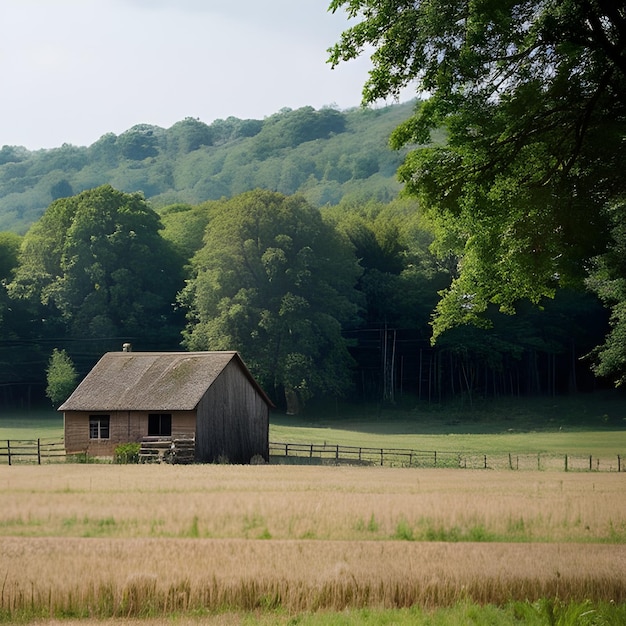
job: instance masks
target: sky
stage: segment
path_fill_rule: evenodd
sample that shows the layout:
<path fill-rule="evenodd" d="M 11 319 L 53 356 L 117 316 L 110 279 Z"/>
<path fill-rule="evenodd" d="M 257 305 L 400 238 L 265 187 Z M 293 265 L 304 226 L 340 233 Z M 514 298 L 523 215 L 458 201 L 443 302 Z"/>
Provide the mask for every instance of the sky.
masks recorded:
<path fill-rule="evenodd" d="M 0 145 L 24 146 L 30 150 L 58 147 L 65 143 L 87 147 L 109 131 L 118 135 L 136 124 L 145 123 L 167 128 L 186 117 L 195 117 L 208 124 L 229 117 L 262 119 L 286 107 L 312 106 L 317 109 L 333 104 L 342 109 L 358 106 L 370 63 L 367 56 L 332 69 L 327 62 L 327 51 L 349 24 L 345 14 L 327 12 L 329 0 L 0 0 Z"/>

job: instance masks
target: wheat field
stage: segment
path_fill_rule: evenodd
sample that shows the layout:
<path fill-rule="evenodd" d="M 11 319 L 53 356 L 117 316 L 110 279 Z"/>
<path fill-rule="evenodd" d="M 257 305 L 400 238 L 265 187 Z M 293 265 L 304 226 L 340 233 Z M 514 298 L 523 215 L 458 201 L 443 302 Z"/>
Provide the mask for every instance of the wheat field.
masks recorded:
<path fill-rule="evenodd" d="M 134 538 L 237 538 L 242 539 L 389 540 L 393 539 L 552 542 L 558 541 L 626 543 L 626 501 L 623 474 L 530 472 L 507 471 L 341 467 L 196 465 L 192 466 L 152 465 L 67 465 L 0 467 L 0 536 Z"/>
<path fill-rule="evenodd" d="M 623 474 L 512 472 L 376 468 L 275 466 L 53 465 L 0 467 L 0 614 L 6 622 L 17 617 L 99 617 L 189 614 L 200 611 L 248 611 L 283 610 L 291 613 L 326 610 L 449 606 L 462 601 L 500 605 L 510 601 L 558 598 L 566 601 L 625 602 L 626 596 L 626 503 Z"/>

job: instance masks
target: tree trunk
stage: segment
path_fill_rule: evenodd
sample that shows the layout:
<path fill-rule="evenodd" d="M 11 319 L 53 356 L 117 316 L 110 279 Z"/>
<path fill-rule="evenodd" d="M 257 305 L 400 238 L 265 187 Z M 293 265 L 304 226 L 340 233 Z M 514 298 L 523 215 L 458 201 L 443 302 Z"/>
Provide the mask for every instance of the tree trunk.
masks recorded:
<path fill-rule="evenodd" d="M 296 390 L 285 388 L 285 398 L 287 407 L 286 411 L 288 415 L 299 415 L 301 411 L 302 407 L 301 402 L 299 398 Z"/>

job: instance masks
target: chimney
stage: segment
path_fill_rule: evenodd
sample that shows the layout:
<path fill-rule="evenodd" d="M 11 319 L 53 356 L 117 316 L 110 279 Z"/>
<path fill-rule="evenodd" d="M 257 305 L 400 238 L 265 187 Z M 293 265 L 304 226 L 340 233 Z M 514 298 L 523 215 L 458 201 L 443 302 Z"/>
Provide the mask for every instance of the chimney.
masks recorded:
<path fill-rule="evenodd" d="M 132 344 L 127 342 L 122 345 L 122 351 L 125 352 L 131 352 L 132 350 Z"/>

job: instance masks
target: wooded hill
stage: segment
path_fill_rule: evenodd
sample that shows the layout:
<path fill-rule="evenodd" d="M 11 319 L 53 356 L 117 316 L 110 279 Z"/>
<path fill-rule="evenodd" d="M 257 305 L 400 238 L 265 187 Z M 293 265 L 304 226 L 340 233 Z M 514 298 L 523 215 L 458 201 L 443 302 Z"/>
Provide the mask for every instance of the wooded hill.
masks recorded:
<path fill-rule="evenodd" d="M 229 118 L 206 124 L 194 118 L 186 118 L 167 129 L 147 124 L 136 125 L 118 136 L 110 132 L 88 147 L 79 147 L 67 144 L 55 149 L 31 151 L 21 147 L 3 146 L 0 150 L 0 231 L 11 231 L 22 234 L 38 219 L 53 200 L 107 183 L 124 192 L 141 191 L 155 209 L 176 203 L 194 204 L 233 196 L 255 188 L 267 189 L 287 194 L 301 193 L 312 206 L 334 205 L 345 199 L 360 202 L 375 200 L 386 202 L 395 197 L 400 187 L 395 174 L 404 154 L 388 148 L 388 138 L 392 130 L 412 113 L 415 103 L 405 103 L 378 109 L 355 109 L 344 111 L 326 108 L 317 111 L 310 106 L 295 110 L 285 109 L 263 120 Z"/>

